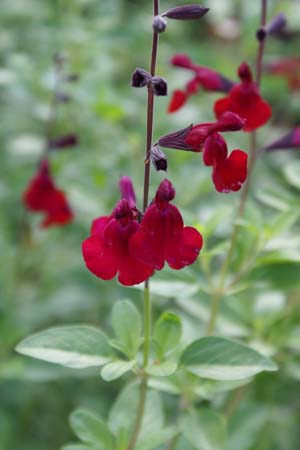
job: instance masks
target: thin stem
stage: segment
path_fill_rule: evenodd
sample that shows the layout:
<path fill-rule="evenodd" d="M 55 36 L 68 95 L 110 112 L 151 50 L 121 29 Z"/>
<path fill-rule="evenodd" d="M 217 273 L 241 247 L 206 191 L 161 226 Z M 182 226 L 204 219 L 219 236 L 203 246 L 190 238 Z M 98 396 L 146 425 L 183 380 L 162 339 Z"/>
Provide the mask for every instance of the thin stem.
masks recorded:
<path fill-rule="evenodd" d="M 222 298 L 224 291 L 226 278 L 232 259 L 234 252 L 239 230 L 240 221 L 243 216 L 246 204 L 249 194 L 251 180 L 256 161 L 256 133 L 254 130 L 250 135 L 250 147 L 247 179 L 241 194 L 235 222 L 230 239 L 228 251 L 221 267 L 221 270 L 219 284 L 212 297 L 209 321 L 207 327 L 207 335 L 213 334 L 215 327 L 216 321 L 219 311 Z M 256 62 L 256 85 L 259 87 L 261 81 L 263 57 L 265 44 L 264 41 L 259 43 Z M 261 0 L 261 11 L 260 26 L 266 26 L 267 6 L 267 0 Z"/>
<path fill-rule="evenodd" d="M 152 145 L 152 141 L 154 116 L 154 92 L 151 84 L 148 85 L 147 104 L 147 127 L 146 150 L 145 158 L 144 179 L 143 202 L 143 211 L 145 212 L 148 204 L 150 177 L 150 162 L 149 157 Z M 144 284 L 144 336 L 143 359 L 143 368 L 147 367 L 149 361 L 149 357 L 151 330 L 151 305 L 149 289 L 149 280 L 146 280 Z M 138 439 L 142 424 L 145 410 L 148 382 L 147 374 L 144 374 L 141 382 L 140 389 L 139 401 L 136 419 L 132 435 L 126 450 L 134 450 Z M 150 70 L 151 76 L 155 76 L 156 65 L 158 44 L 158 34 L 153 30 Z M 153 0 L 153 10 L 154 16 L 159 14 L 159 0 Z"/>
<path fill-rule="evenodd" d="M 144 356 L 143 367 L 147 367 L 149 359 L 150 338 L 151 330 L 151 305 L 149 287 L 149 280 L 146 280 L 144 288 Z"/>
<path fill-rule="evenodd" d="M 141 428 L 144 415 L 145 406 L 146 402 L 147 388 L 147 378 L 144 378 L 141 383 L 140 388 L 139 403 L 138 405 L 137 416 L 133 432 L 129 443 L 126 450 L 134 450 L 140 431 Z"/>

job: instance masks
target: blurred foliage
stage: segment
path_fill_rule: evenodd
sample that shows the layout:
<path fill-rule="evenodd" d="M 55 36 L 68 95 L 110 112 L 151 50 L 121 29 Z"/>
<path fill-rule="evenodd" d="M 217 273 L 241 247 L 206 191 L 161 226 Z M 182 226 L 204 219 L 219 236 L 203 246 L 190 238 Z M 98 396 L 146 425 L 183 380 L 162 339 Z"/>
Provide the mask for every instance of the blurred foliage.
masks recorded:
<path fill-rule="evenodd" d="M 141 293 L 139 289 L 125 289 L 114 281 L 104 282 L 95 278 L 85 269 L 80 250 L 81 241 L 87 236 L 92 218 L 109 213 L 118 197 L 117 183 L 120 175 L 127 174 L 133 178 L 139 202 L 142 195 L 143 159 L 145 144 L 145 91 L 129 88 L 130 73 L 137 67 L 148 67 L 151 35 L 151 2 L 122 0 L 2 0 L 0 23 L 0 103 L 1 107 L 0 140 L 1 145 L 0 186 L 1 299 L 0 308 L 0 450 L 54 450 L 74 439 L 66 417 L 79 405 L 106 418 L 111 404 L 124 384 L 122 380 L 108 384 L 101 380 L 96 369 L 77 372 L 16 355 L 13 348 L 24 336 L 52 325 L 83 323 L 98 325 L 111 332 L 111 309 L 116 300 L 130 298 L 141 311 Z M 241 225 L 237 251 L 229 277 L 230 289 L 224 298 L 216 329 L 225 336 L 242 338 L 265 354 L 274 357 L 280 367 L 280 372 L 260 375 L 243 391 L 244 403 L 235 408 L 236 394 L 210 385 L 199 386 L 198 406 L 208 402 L 221 411 L 233 411 L 228 422 L 230 450 L 297 450 L 299 446 L 300 352 L 300 292 L 299 151 L 265 154 L 258 160 L 252 187 L 252 197 Z M 211 289 L 218 275 L 218 268 L 226 249 L 239 194 L 217 195 L 212 186 L 209 168 L 203 167 L 198 155 L 168 149 L 169 175 L 177 190 L 176 202 L 183 211 L 185 222 L 200 227 L 206 243 L 199 263 L 178 273 L 165 269 L 152 282 L 155 318 L 166 308 L 182 317 L 184 339 L 187 343 L 204 335 L 209 313 Z M 235 78 L 237 65 L 244 59 L 254 64 L 257 45 L 254 37 L 259 15 L 259 2 L 210 0 L 207 4 L 212 10 L 201 23 L 169 22 L 167 32 L 160 37 L 158 73 L 168 79 L 170 92 L 188 80 L 188 73 L 169 67 L 168 60 L 176 52 L 185 52 L 201 64 L 213 67 L 228 77 Z M 33 173 L 45 147 L 45 135 L 54 83 L 53 56 L 57 51 L 66 57 L 65 69 L 78 75 L 78 81 L 67 85 L 66 89 L 72 100 L 61 105 L 52 135 L 76 131 L 80 140 L 77 148 L 54 153 L 50 159 L 58 185 L 66 191 L 76 214 L 74 222 L 67 227 L 42 230 L 38 227 L 39 218 L 24 212 L 21 202 L 22 193 Z M 262 91 L 273 107 L 273 121 L 258 133 L 259 147 L 267 144 L 300 122 L 300 94 L 289 92 L 284 80 L 267 75 L 263 77 Z M 158 98 L 155 116 L 155 138 L 188 124 L 212 120 L 212 102 L 218 95 L 199 93 L 176 115 L 166 116 L 167 98 Z M 281 11 L 286 12 L 290 29 L 300 29 L 300 3 L 290 0 L 275 0 L 270 4 L 269 17 Z M 276 57 L 299 54 L 298 41 L 269 40 L 266 46 L 266 62 Z M 167 380 L 155 386 L 163 393 L 168 421 L 173 419 L 177 401 Z M 237 133 L 228 136 L 229 148 L 248 148 L 248 134 Z M 151 194 L 165 174 L 152 172 Z M 193 448 L 184 435 L 178 441 L 176 450 Z M 177 5 L 161 1 L 162 10 Z M 187 430 L 195 424 L 186 419 Z"/>

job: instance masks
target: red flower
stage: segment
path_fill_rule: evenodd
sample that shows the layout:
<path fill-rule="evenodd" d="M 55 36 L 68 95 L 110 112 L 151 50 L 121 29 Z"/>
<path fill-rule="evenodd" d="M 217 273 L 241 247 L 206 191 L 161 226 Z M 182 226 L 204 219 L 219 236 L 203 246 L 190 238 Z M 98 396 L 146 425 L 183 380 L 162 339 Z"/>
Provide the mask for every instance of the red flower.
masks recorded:
<path fill-rule="evenodd" d="M 266 66 L 266 71 L 274 75 L 281 76 L 287 80 L 288 86 L 291 91 L 295 91 L 300 90 L 300 57 L 291 57 L 289 58 L 283 58 L 272 62 Z"/>
<path fill-rule="evenodd" d="M 171 59 L 171 63 L 175 66 L 190 70 L 194 72 L 194 76 L 186 85 L 184 90 L 174 90 L 167 112 L 171 113 L 180 109 L 186 102 L 189 96 L 196 94 L 201 87 L 205 90 L 217 92 L 228 92 L 234 84 L 232 82 L 217 72 L 210 68 L 195 64 L 192 61 L 186 54 L 176 54 Z"/>
<path fill-rule="evenodd" d="M 158 189 L 153 203 L 148 207 L 142 220 L 140 229 L 131 237 L 129 245 L 131 253 L 142 262 L 147 264 L 157 270 L 162 269 L 166 260 L 170 267 L 177 270 L 193 263 L 196 259 L 202 247 L 203 242 L 201 234 L 194 228 L 190 227 L 184 227 L 183 219 L 178 209 L 169 202 L 175 197 L 175 191 L 171 183 L 165 179 L 160 185 Z"/>
<path fill-rule="evenodd" d="M 215 114 L 217 118 L 220 118 L 223 113 L 227 111 L 234 112 L 247 121 L 243 131 L 252 131 L 263 125 L 268 121 L 272 114 L 272 110 L 267 102 L 263 100 L 256 85 L 252 79 L 252 75 L 249 67 L 247 63 L 242 63 L 238 70 L 238 74 L 242 82 L 232 87 L 232 88 L 227 96 L 216 101 L 214 107 Z"/>
<path fill-rule="evenodd" d="M 93 274 L 102 279 L 109 280 L 113 278 L 118 274 L 118 279 L 121 284 L 129 286 L 143 282 L 153 274 L 154 270 L 153 268 L 137 259 L 129 250 L 129 244 L 130 238 L 141 228 L 136 219 L 136 208 L 132 206 L 132 201 L 136 201 L 132 187 L 128 185 L 128 181 L 131 183 L 130 179 L 124 177 L 120 184 L 122 195 L 130 197 L 131 202 L 124 198 L 118 202 L 115 208 L 110 216 L 104 216 L 94 220 L 91 227 L 91 236 L 86 239 L 82 244 L 82 250 L 84 259 L 87 267 Z"/>
<path fill-rule="evenodd" d="M 218 118 L 217 122 L 205 123 L 199 124 L 192 127 L 187 134 L 185 138 L 185 143 L 189 145 L 191 150 L 195 152 L 201 152 L 204 144 L 209 135 L 217 131 L 220 132 L 237 131 L 243 128 L 245 124 L 244 120 L 236 114 L 230 112 L 226 112 Z"/>
<path fill-rule="evenodd" d="M 45 217 L 41 224 L 42 227 L 48 227 L 54 225 L 63 225 L 69 223 L 74 217 L 63 191 L 57 189 L 51 176 L 48 159 L 44 159 L 41 163 L 37 173 L 30 182 L 23 195 L 23 201 L 28 210 L 35 212 L 41 212 L 45 214 Z"/>
<path fill-rule="evenodd" d="M 231 191 L 237 191 L 241 188 L 247 177 L 247 159 L 248 155 L 244 152 L 240 150 L 233 150 L 229 156 L 226 142 L 219 133 L 214 133 L 208 137 L 205 142 L 203 152 L 203 163 L 208 166 L 213 166 L 212 178 L 216 189 L 218 192 L 227 193 Z"/>

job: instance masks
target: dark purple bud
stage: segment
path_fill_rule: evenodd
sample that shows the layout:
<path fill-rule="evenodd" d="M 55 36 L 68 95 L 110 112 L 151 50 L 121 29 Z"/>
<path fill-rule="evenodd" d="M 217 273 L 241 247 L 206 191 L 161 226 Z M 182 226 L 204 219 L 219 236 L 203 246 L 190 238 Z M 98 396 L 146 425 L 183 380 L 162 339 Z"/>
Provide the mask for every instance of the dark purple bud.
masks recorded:
<path fill-rule="evenodd" d="M 278 15 L 273 18 L 271 22 L 267 25 L 267 33 L 270 34 L 270 35 L 275 34 L 283 30 L 285 27 L 287 23 L 287 19 L 284 13 L 279 13 Z"/>
<path fill-rule="evenodd" d="M 164 13 L 161 15 L 170 19 L 181 20 L 188 20 L 199 19 L 209 11 L 209 8 L 204 7 L 197 4 L 189 4 L 191 5 L 187 5 L 175 7 L 168 10 Z"/>
<path fill-rule="evenodd" d="M 131 77 L 131 86 L 134 87 L 138 88 L 146 86 L 151 80 L 152 77 L 151 77 L 150 73 L 149 73 L 143 69 L 139 68 L 136 68 Z"/>
<path fill-rule="evenodd" d="M 166 96 L 167 94 L 167 82 L 163 78 L 155 76 L 151 80 L 154 92 L 155 95 L 160 96 Z"/>
<path fill-rule="evenodd" d="M 261 42 L 265 40 L 267 36 L 267 31 L 265 27 L 262 27 L 258 29 L 256 33 L 256 37 L 259 42 Z"/>
<path fill-rule="evenodd" d="M 278 139 L 274 141 L 270 144 L 259 151 L 260 153 L 265 152 L 280 150 L 287 149 L 291 149 L 295 148 L 300 150 L 300 126 L 295 128 L 285 135 Z"/>
<path fill-rule="evenodd" d="M 156 15 L 158 16 L 154 16 L 152 23 L 152 25 L 154 32 L 159 33 L 164 32 L 166 28 L 167 24 L 166 20 L 160 15 Z"/>
<path fill-rule="evenodd" d="M 182 150 L 193 151 L 193 147 L 189 146 L 185 141 L 185 139 L 191 130 L 193 126 L 192 123 L 191 125 L 185 128 L 170 134 L 164 136 L 159 139 L 158 144 L 163 147 L 168 148 L 172 148 Z"/>
<path fill-rule="evenodd" d="M 163 170 L 163 171 L 167 171 L 167 157 L 161 150 L 158 145 L 153 145 L 150 152 L 150 157 L 151 161 L 153 164 L 154 168 L 158 171 Z"/>
<path fill-rule="evenodd" d="M 48 145 L 50 149 L 62 149 L 75 146 L 78 144 L 78 139 L 76 135 L 76 134 L 71 133 L 59 137 L 55 139 L 49 140 Z"/>
<path fill-rule="evenodd" d="M 123 176 L 120 178 L 119 185 L 120 190 L 122 197 L 122 198 L 126 199 L 130 207 L 130 208 L 134 209 L 136 206 L 136 198 L 131 178 L 127 176 Z"/>

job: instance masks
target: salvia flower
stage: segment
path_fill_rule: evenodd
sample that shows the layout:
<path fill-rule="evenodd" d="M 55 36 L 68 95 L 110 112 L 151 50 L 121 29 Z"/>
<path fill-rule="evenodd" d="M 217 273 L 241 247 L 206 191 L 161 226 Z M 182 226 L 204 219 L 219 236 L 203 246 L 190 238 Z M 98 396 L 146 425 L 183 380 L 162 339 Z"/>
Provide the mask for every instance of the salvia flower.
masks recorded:
<path fill-rule="evenodd" d="M 229 156 L 226 142 L 222 136 L 219 133 L 215 132 L 206 139 L 203 150 L 203 161 L 206 166 L 213 166 L 212 179 L 216 189 L 219 192 L 226 193 L 240 190 L 247 177 L 247 161 L 248 155 L 244 152 L 238 149 L 232 151 Z"/>
<path fill-rule="evenodd" d="M 37 173 L 33 177 L 23 195 L 23 203 L 29 211 L 46 214 L 42 222 L 41 225 L 43 228 L 56 225 L 64 225 L 70 222 L 73 218 L 73 214 L 63 191 L 59 190 L 55 185 L 50 172 L 49 163 L 47 159 L 44 159 L 41 163 Z"/>
<path fill-rule="evenodd" d="M 194 73 L 193 78 L 188 82 L 183 90 L 178 89 L 173 92 L 168 108 L 168 112 L 172 113 L 180 109 L 186 102 L 191 95 L 195 95 L 199 90 L 201 88 L 208 91 L 219 92 L 227 92 L 233 87 L 234 83 L 219 73 L 210 68 L 195 64 L 193 62 L 186 54 L 176 54 L 171 59 L 171 63 L 175 66 L 190 70 Z"/>
<path fill-rule="evenodd" d="M 171 148 L 196 152 L 201 152 L 205 141 L 210 134 L 217 131 L 220 132 L 239 131 L 245 126 L 245 122 L 241 117 L 234 113 L 230 112 L 225 112 L 216 122 L 203 123 L 195 125 L 191 125 L 183 129 L 160 138 L 158 142 L 162 147 Z"/>
<path fill-rule="evenodd" d="M 282 58 L 274 61 L 268 64 L 265 69 L 269 73 L 273 75 L 281 77 L 286 79 L 290 91 L 296 91 L 300 89 L 300 57 L 290 57 L 288 58 Z"/>
<path fill-rule="evenodd" d="M 153 267 L 142 262 L 133 255 L 129 248 L 129 242 L 132 236 L 139 230 L 140 226 L 137 220 L 135 201 L 135 196 L 131 181 L 129 177 L 123 177 L 120 181 L 120 189 L 123 197 L 117 204 L 110 216 L 104 216 L 94 220 L 91 227 L 90 235 L 82 244 L 82 251 L 86 266 L 96 276 L 104 280 L 109 280 L 113 278 L 118 274 L 118 280 L 122 285 L 129 286 L 143 282 L 151 276 L 154 272 Z"/>
<path fill-rule="evenodd" d="M 215 114 L 218 119 L 224 112 L 229 111 L 236 113 L 246 121 L 244 131 L 252 131 L 264 125 L 268 121 L 272 114 L 271 108 L 267 102 L 263 100 L 255 83 L 253 80 L 252 74 L 250 68 L 247 63 L 242 63 L 239 67 L 238 72 L 241 82 L 232 87 L 232 88 L 227 96 L 216 101 L 214 107 Z"/>
<path fill-rule="evenodd" d="M 178 270 L 193 263 L 198 256 L 203 244 L 203 240 L 201 235 L 194 227 L 185 227 L 179 209 L 170 203 L 175 198 L 175 191 L 169 180 L 165 179 L 160 185 L 156 193 L 155 199 L 147 209 L 142 220 L 140 228 L 131 238 L 129 245 L 131 253 L 142 263 L 150 265 L 154 269 L 161 270 L 166 261 L 171 268 Z"/>

